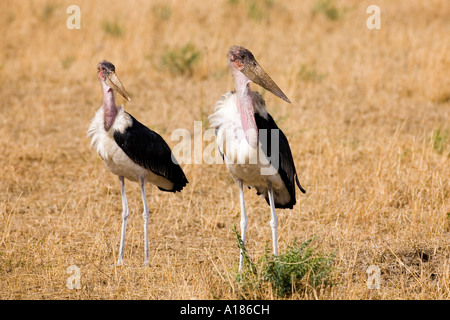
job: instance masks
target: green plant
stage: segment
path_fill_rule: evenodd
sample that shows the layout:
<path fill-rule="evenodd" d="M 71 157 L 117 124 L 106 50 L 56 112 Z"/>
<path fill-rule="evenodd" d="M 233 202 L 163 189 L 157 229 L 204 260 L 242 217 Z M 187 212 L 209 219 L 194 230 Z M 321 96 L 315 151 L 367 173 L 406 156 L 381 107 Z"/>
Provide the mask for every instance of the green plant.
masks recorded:
<path fill-rule="evenodd" d="M 298 245 L 295 238 L 286 251 L 276 256 L 270 254 L 267 248 L 263 257 L 259 259 L 257 263 L 252 262 L 242 241 L 234 225 L 233 230 L 237 238 L 238 246 L 243 255 L 244 264 L 242 272 L 238 274 L 237 279 L 244 291 L 264 291 L 269 284 L 279 297 L 285 297 L 308 285 L 312 287 L 316 287 L 320 285 L 333 285 L 331 279 L 333 268 L 334 255 L 321 252 L 310 245 L 314 238 L 313 237 Z"/>
<path fill-rule="evenodd" d="M 332 2 L 331 0 L 319 0 L 315 5 L 312 10 L 313 16 L 319 13 L 321 13 L 325 15 L 328 19 L 333 20 L 337 20 L 342 17 L 343 13 L 343 12 L 338 9 Z"/>
<path fill-rule="evenodd" d="M 162 64 L 171 72 L 175 74 L 192 75 L 195 64 L 197 64 L 200 59 L 201 53 L 197 50 L 193 44 L 187 43 L 182 47 L 177 49 L 171 50 L 165 53 L 162 58 Z"/>
<path fill-rule="evenodd" d="M 65 69 L 69 69 L 75 60 L 75 57 L 71 55 L 66 57 L 65 57 L 61 59 L 61 63 L 63 68 Z"/>
<path fill-rule="evenodd" d="M 123 34 L 123 29 L 120 24 L 116 21 L 112 21 L 106 20 L 104 22 L 103 20 L 102 28 L 105 33 L 116 37 L 121 37 Z"/>
<path fill-rule="evenodd" d="M 268 19 L 270 10 L 274 5 L 275 0 L 245 0 L 245 5 L 247 8 L 248 17 L 253 20 L 260 22 Z M 228 0 L 229 5 L 237 5 L 239 2 L 239 0 Z"/>
<path fill-rule="evenodd" d="M 57 8 L 57 6 L 53 4 L 46 4 L 43 8 L 42 10 L 40 19 L 45 22 L 47 22 L 51 19 L 54 14 L 54 13 Z"/>
<path fill-rule="evenodd" d="M 301 65 L 298 74 L 298 76 L 302 81 L 318 82 L 322 81 L 327 75 L 328 74 L 320 73 L 316 70 L 305 65 Z"/>
<path fill-rule="evenodd" d="M 247 2 L 248 8 L 248 13 L 250 18 L 256 21 L 261 21 L 268 18 L 270 9 L 273 5 L 273 1 L 271 0 L 252 0 Z"/>
<path fill-rule="evenodd" d="M 450 141 L 450 130 L 448 129 L 441 131 L 440 127 L 438 129 L 434 131 L 432 138 L 433 149 L 437 151 L 441 155 L 446 149 Z"/>
<path fill-rule="evenodd" d="M 155 16 L 162 20 L 169 20 L 171 16 L 172 12 L 170 6 L 166 5 L 156 5 L 152 7 L 152 11 Z"/>

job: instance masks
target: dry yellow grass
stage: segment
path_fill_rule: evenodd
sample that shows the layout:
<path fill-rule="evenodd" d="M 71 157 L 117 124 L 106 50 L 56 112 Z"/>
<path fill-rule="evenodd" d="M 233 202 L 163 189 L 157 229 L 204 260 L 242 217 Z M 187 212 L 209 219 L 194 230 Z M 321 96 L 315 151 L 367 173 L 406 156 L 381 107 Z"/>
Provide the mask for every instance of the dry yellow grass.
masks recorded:
<path fill-rule="evenodd" d="M 220 95 L 234 87 L 226 63 L 227 49 L 236 43 L 248 48 L 293 102 L 291 106 L 266 93 L 268 109 L 288 137 L 302 184 L 307 190 L 293 210 L 279 210 L 279 246 L 282 251 L 296 237 L 302 241 L 316 234 L 316 244 L 323 252 L 336 252 L 337 285 L 320 291 L 307 290 L 294 294 L 291 299 L 450 299 L 450 203 L 449 134 L 439 150 L 433 144 L 433 133 L 450 131 L 450 3 L 446 1 L 376 1 L 381 10 L 381 30 L 366 29 L 368 1 L 331 1 L 342 15 L 334 21 L 322 13 L 312 14 L 319 1 L 151 1 L 76 1 L 81 9 L 81 30 L 69 30 L 66 26 L 68 1 L 5 1 L 0 3 L 0 24 L 3 34 L 0 43 L 0 239 L 0 299 L 235 299 L 241 294 L 229 274 L 236 271 L 239 253 L 231 226 L 240 224 L 238 191 L 223 165 L 182 165 L 191 184 L 181 193 L 174 196 L 152 188 L 149 194 L 150 218 L 150 268 L 143 268 L 143 237 L 140 192 L 137 184 L 127 183 L 130 212 L 124 267 L 110 267 L 117 259 L 121 218 L 119 183 L 91 148 L 85 133 L 96 109 L 101 106 L 101 89 L 94 70 L 101 59 L 111 60 L 134 102 L 124 104 L 127 110 L 164 137 L 172 148 L 171 132 L 178 127 L 193 130 L 194 121 L 205 120 Z M 270 241 L 269 208 L 253 191 L 245 192 L 249 216 L 247 248 L 253 257 L 261 256 Z M 165 53 L 191 42 L 202 53 L 191 77 L 170 74 L 160 61 Z M 372 264 L 381 268 L 381 289 L 368 290 L 366 269 Z M 67 289 L 68 266 L 80 266 L 81 290 Z M 107 31 L 106 23 L 117 24 L 116 31 Z M 277 298 L 268 292 L 266 299 Z"/>

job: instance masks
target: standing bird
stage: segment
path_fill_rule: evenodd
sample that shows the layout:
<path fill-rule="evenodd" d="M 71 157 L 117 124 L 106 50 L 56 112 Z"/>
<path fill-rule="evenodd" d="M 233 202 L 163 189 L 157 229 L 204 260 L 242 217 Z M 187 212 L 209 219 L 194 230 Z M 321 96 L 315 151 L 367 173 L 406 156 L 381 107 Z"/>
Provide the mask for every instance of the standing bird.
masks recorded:
<path fill-rule="evenodd" d="M 149 182 L 155 185 L 162 191 L 173 192 L 181 191 L 188 182 L 182 169 L 178 164 L 169 147 L 162 137 L 139 122 L 122 107 L 115 105 L 114 90 L 118 91 L 126 100 L 131 101 L 130 97 L 115 73 L 115 66 L 107 61 L 101 61 L 97 67 L 97 74 L 103 90 L 103 105 L 96 113 L 90 124 L 87 134 L 91 139 L 91 144 L 99 155 L 104 161 L 107 167 L 111 172 L 119 177 L 123 205 L 121 237 L 118 261 L 116 265 L 122 265 L 123 261 L 126 227 L 129 213 L 125 189 L 125 178 L 132 181 L 139 182 L 141 188 L 144 211 L 143 212 L 145 240 L 145 261 L 144 265 L 148 265 L 149 257 L 148 234 L 148 225 L 149 211 L 145 191 L 145 183 Z"/>
<path fill-rule="evenodd" d="M 216 104 L 214 112 L 209 118 L 211 127 L 215 128 L 217 144 L 220 152 L 233 179 L 237 182 L 239 187 L 241 214 L 241 238 L 244 243 L 247 227 L 247 217 L 244 200 L 243 185 L 256 189 L 258 195 L 262 195 L 270 206 L 271 214 L 270 225 L 272 229 L 273 250 L 275 257 L 277 254 L 277 216 L 274 208 L 287 208 L 292 209 L 296 202 L 295 193 L 295 184 L 305 194 L 305 190 L 301 186 L 298 179 L 291 151 L 286 137 L 276 124 L 272 117 L 266 110 L 265 102 L 259 93 L 250 90 L 249 82 L 253 82 L 266 89 L 278 97 L 289 103 L 291 102 L 276 84 L 262 68 L 248 49 L 238 46 L 233 46 L 228 53 L 228 64 L 234 79 L 235 91 L 225 93 Z M 242 269 L 243 261 L 243 254 L 241 249 L 239 268 L 239 273 Z"/>

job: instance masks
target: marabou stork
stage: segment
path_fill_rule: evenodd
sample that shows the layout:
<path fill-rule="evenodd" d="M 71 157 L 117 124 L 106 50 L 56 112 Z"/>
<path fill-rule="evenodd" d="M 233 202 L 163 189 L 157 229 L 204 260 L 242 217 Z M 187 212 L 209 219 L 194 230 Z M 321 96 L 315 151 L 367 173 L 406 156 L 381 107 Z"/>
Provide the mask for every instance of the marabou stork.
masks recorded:
<path fill-rule="evenodd" d="M 114 90 L 118 91 L 126 100 L 131 101 L 130 97 L 115 73 L 115 66 L 107 61 L 101 61 L 97 67 L 97 74 L 103 90 L 103 104 L 92 120 L 87 133 L 91 140 L 91 144 L 99 155 L 104 161 L 108 169 L 119 178 L 121 189 L 123 211 L 122 212 L 122 224 L 119 254 L 117 265 L 121 265 L 123 261 L 126 229 L 129 213 L 125 189 L 125 178 L 131 181 L 139 182 L 141 190 L 144 210 L 143 211 L 145 241 L 145 260 L 144 265 L 148 265 L 149 256 L 148 235 L 148 225 L 149 209 L 147 203 L 145 191 L 145 183 L 149 182 L 155 185 L 162 191 L 173 192 L 181 191 L 188 182 L 182 169 L 178 164 L 169 147 L 162 137 L 139 122 L 130 114 L 125 111 L 123 106 L 116 106 L 114 96 Z"/>
<path fill-rule="evenodd" d="M 228 53 L 228 64 L 234 79 L 235 91 L 225 93 L 215 105 L 214 113 L 209 116 L 210 126 L 215 129 L 218 148 L 234 181 L 238 183 L 240 197 L 241 219 L 240 223 L 241 231 L 241 241 L 245 241 L 247 226 L 247 217 L 244 200 L 243 185 L 256 189 L 258 195 L 262 195 L 270 206 L 271 214 L 270 225 L 272 229 L 273 253 L 277 256 L 277 216 L 274 208 L 287 208 L 292 209 L 296 202 L 295 193 L 295 184 L 305 193 L 299 182 L 290 148 L 286 137 L 276 124 L 272 117 L 266 110 L 265 102 L 259 93 L 250 90 L 249 82 L 253 82 L 266 89 L 278 97 L 289 103 L 291 102 L 258 63 L 251 52 L 247 49 L 240 46 L 233 46 Z M 239 268 L 239 273 L 242 269 L 243 256 L 241 250 Z"/>

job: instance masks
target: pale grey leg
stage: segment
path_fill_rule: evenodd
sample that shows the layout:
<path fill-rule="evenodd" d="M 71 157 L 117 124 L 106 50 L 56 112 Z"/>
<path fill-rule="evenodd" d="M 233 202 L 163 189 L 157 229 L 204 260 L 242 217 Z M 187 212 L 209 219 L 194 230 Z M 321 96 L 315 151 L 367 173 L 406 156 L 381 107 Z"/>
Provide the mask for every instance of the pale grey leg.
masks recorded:
<path fill-rule="evenodd" d="M 242 180 L 238 180 L 240 198 L 241 218 L 240 224 L 241 230 L 241 238 L 243 243 L 245 244 L 246 233 L 247 229 L 247 220 L 248 222 L 246 211 L 244 199 L 243 186 Z M 243 254 L 242 249 L 240 253 L 239 272 L 241 272 L 243 265 Z"/>
<path fill-rule="evenodd" d="M 273 250 L 275 257 L 277 254 L 277 233 L 278 219 L 276 214 L 274 200 L 272 183 L 268 180 L 268 192 L 270 205 L 271 215 L 270 225 L 272 229 Z"/>
<path fill-rule="evenodd" d="M 121 188 L 122 202 L 123 207 L 122 216 L 122 221 L 121 238 L 119 252 L 119 257 L 117 262 L 117 266 L 123 265 L 124 248 L 126 232 L 127 221 L 128 219 L 129 213 L 126 195 L 125 188 L 124 178 L 123 176 L 119 176 L 120 184 Z"/>
<path fill-rule="evenodd" d="M 140 181 L 142 196 L 144 210 L 143 211 L 144 229 L 144 233 L 145 241 L 144 239 L 145 245 L 145 260 L 144 265 L 147 266 L 149 262 L 149 251 L 148 230 L 149 210 L 148 206 L 145 191 L 145 178 L 141 177 L 140 176 Z"/>

